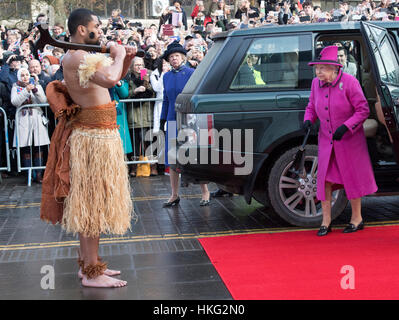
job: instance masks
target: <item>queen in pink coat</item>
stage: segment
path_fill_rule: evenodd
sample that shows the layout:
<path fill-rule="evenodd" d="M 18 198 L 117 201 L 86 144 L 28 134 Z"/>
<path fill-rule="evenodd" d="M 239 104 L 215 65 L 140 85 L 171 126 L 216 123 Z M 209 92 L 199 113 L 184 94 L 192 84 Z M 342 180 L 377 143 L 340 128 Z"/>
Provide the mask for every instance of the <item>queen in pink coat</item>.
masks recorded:
<path fill-rule="evenodd" d="M 351 203 L 352 213 L 350 224 L 344 229 L 345 234 L 363 229 L 364 225 L 361 214 L 361 197 L 376 192 L 377 188 L 367 146 L 362 124 L 369 116 L 369 107 L 358 80 L 354 77 L 341 71 L 342 66 L 337 61 L 338 46 L 330 46 L 323 49 L 318 59 L 308 64 L 315 66 L 316 78 L 313 79 L 309 101 L 305 114 L 304 121 L 305 129 L 310 128 L 316 120 L 320 119 L 320 126 L 318 138 L 317 198 L 322 201 L 323 221 L 317 235 L 322 236 L 331 231 L 331 195 L 334 190 L 344 188 L 347 196 Z"/>

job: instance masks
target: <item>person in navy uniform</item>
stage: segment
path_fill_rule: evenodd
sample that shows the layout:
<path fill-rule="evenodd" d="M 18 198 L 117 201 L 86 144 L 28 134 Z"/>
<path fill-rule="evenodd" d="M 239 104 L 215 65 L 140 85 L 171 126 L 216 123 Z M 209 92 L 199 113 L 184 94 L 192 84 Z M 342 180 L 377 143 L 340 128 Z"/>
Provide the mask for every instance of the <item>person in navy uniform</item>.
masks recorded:
<path fill-rule="evenodd" d="M 164 89 L 163 102 L 160 120 L 160 130 L 164 130 L 166 122 L 165 153 L 165 165 L 169 167 L 170 181 L 171 182 L 172 194 L 168 201 L 163 204 L 164 207 L 170 207 L 176 205 L 180 202 L 179 191 L 179 174 L 176 170 L 176 166 L 169 166 L 167 155 L 168 153 L 169 139 L 177 137 L 176 119 L 175 102 L 178 95 L 182 92 L 184 87 L 195 70 L 184 65 L 187 52 L 177 40 L 168 45 L 167 50 L 164 52 L 163 59 L 169 62 L 172 68 L 169 72 L 165 73 L 163 81 L 164 85 Z M 208 190 L 207 184 L 201 184 L 202 199 L 199 205 L 204 206 L 209 205 L 210 199 L 210 194 Z"/>

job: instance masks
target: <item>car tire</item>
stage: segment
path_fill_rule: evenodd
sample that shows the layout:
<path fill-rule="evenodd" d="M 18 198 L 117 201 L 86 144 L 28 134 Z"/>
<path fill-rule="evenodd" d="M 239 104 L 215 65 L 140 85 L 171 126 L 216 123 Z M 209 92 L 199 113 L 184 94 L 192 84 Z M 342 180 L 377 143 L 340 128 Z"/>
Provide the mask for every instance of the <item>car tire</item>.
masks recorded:
<path fill-rule="evenodd" d="M 298 147 L 291 148 L 281 155 L 276 161 L 270 172 L 268 179 L 267 191 L 271 206 L 275 213 L 292 225 L 304 227 L 320 227 L 322 220 L 322 215 L 321 202 L 316 199 L 316 189 L 318 157 L 318 147 L 315 145 L 307 145 L 305 151 L 305 168 L 306 174 L 301 177 L 290 172 L 293 161 L 298 150 Z M 331 214 L 333 219 L 339 216 L 345 208 L 348 202 L 344 190 L 341 189 L 333 192 Z"/>

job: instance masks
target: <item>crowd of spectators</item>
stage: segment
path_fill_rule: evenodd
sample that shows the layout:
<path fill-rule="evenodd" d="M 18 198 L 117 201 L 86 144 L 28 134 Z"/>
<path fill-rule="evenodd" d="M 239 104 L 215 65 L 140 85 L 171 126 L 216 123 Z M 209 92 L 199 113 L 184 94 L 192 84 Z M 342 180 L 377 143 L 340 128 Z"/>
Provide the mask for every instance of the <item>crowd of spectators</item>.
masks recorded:
<path fill-rule="evenodd" d="M 258 27 L 264 25 L 271 25 L 275 24 L 279 25 L 290 24 L 317 23 L 336 22 L 359 21 L 390 21 L 399 20 L 399 0 L 380 0 L 382 1 L 364 0 L 360 1 L 357 6 L 351 6 L 349 1 L 339 1 L 338 7 L 327 11 L 319 6 L 313 6 L 312 1 L 304 0 L 285 0 L 281 1 L 273 0 L 257 0 L 257 6 L 251 6 L 248 0 L 241 0 L 239 9 L 236 11 L 235 18 L 241 20 L 241 27 Z"/>
<path fill-rule="evenodd" d="M 189 16 L 182 7 L 180 0 L 174 0 L 173 5 L 165 9 L 159 19 L 159 23 L 146 27 L 140 23 L 126 19 L 119 10 L 113 10 L 110 18 L 102 22 L 101 44 L 105 45 L 110 41 L 143 49 L 146 53 L 144 58 L 135 58 L 131 67 L 131 71 L 110 94 L 116 99 L 162 98 L 163 88 L 163 75 L 170 70 L 169 63 L 161 58 L 169 43 L 179 41 L 187 51 L 186 65 L 195 70 L 213 44 L 212 37 L 216 33 L 233 29 L 252 28 L 271 25 L 377 20 L 399 20 L 399 0 L 382 0 L 377 2 L 370 0 L 364 0 L 354 7 L 345 1 L 339 1 L 339 7 L 328 11 L 313 5 L 311 1 L 297 0 L 256 0 L 253 4 L 248 0 L 240 0 L 237 10 L 222 0 L 211 0 L 206 7 L 202 0 L 198 0 Z M 0 104 L 8 116 L 10 136 L 15 136 L 15 110 L 22 105 L 45 101 L 44 93 L 49 82 L 63 79 L 62 59 L 65 53 L 62 49 L 47 45 L 42 52 L 34 51 L 33 44 L 39 36 L 37 23 L 47 22 L 47 17 L 42 14 L 25 30 L 0 26 Z M 160 102 L 141 105 L 141 109 L 135 105 L 127 110 L 119 106 L 118 115 L 126 118 L 121 134 L 126 153 L 130 159 L 138 159 L 145 149 L 142 128 L 159 130 Z M 23 115 L 40 117 L 47 130 L 50 138 L 54 127 L 51 111 L 38 108 L 27 112 Z M 61 23 L 50 26 L 52 36 L 58 40 L 68 41 L 68 32 Z M 39 131 L 29 134 L 25 145 L 35 147 L 47 145 L 48 141 L 45 134 L 44 145 L 34 140 L 43 135 L 42 126 Z M 0 167 L 4 166 L 4 137 L 0 136 L 1 162 Z M 155 165 L 151 169 L 151 174 L 157 174 L 157 169 Z M 39 163 L 45 162 L 40 153 L 29 151 L 40 155 Z M 135 168 L 132 166 L 131 175 L 135 175 Z M 15 148 L 15 143 L 10 144 L 10 148 Z M 0 118 L 0 126 L 4 121 Z M 3 126 L 0 132 L 3 135 Z M 31 130 L 24 128 L 20 130 Z"/>

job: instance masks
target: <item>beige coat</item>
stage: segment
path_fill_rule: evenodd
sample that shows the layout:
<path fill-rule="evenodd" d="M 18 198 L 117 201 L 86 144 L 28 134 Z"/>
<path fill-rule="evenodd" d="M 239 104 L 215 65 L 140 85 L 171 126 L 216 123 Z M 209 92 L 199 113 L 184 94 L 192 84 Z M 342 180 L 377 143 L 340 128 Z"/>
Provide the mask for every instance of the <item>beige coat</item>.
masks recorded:
<path fill-rule="evenodd" d="M 144 128 L 153 126 L 154 119 L 153 110 L 154 106 L 154 102 L 136 102 L 127 104 L 128 110 L 128 123 L 130 129 L 135 128 Z M 145 99 L 154 98 L 154 93 L 150 81 L 140 80 L 140 75 L 132 71 L 130 82 L 129 80 L 129 99 Z M 146 86 L 146 91 L 142 93 L 134 94 L 134 90 L 141 85 Z M 148 75 L 151 76 L 151 71 L 148 71 Z"/>

